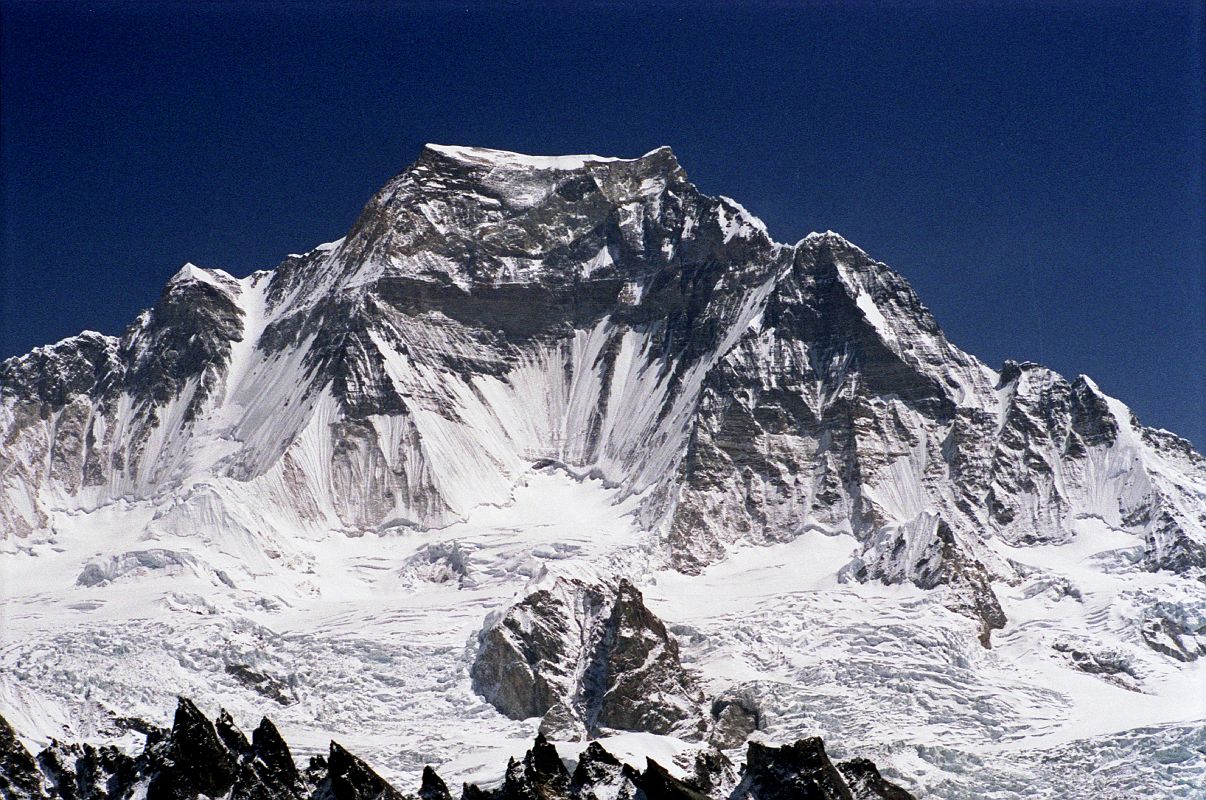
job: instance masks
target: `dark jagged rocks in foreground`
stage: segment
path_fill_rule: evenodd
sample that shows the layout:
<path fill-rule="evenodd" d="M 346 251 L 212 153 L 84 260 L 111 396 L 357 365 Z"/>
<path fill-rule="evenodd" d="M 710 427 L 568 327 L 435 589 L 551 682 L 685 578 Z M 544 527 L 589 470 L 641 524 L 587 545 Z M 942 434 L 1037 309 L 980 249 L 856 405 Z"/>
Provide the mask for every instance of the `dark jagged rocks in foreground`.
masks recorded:
<path fill-rule="evenodd" d="M 16 734 L 7 721 L 0 717 L 0 796 L 18 798 L 28 796 L 39 791 L 40 783 L 37 765 L 32 757 L 17 738 Z"/>
<path fill-rule="evenodd" d="M 453 800 L 448 786 L 430 766 L 424 769 L 417 793 L 401 792 L 333 740 L 327 756 L 313 756 L 307 768 L 299 771 L 284 740 L 266 717 L 248 740 L 225 711 L 212 723 L 188 699 L 180 698 L 171 730 L 150 729 L 143 753 L 133 758 L 112 747 L 53 743 L 35 758 L 25 749 L 8 723 L 0 716 L 0 797 L 4 800 L 123 800 L 144 794 L 147 800 L 190 800 L 203 797 L 237 800 Z M 554 746 L 540 734 L 522 760 L 511 759 L 500 786 L 489 790 L 468 783 L 461 789 L 460 800 L 790 800 L 910 800 L 913 795 L 883 778 L 872 762 L 862 758 L 833 765 L 818 737 L 777 748 L 750 742 L 740 779 L 720 751 L 705 751 L 697 757 L 693 773 L 684 781 L 650 758 L 643 772 L 623 763 L 595 741 L 586 746 L 571 774 Z"/>

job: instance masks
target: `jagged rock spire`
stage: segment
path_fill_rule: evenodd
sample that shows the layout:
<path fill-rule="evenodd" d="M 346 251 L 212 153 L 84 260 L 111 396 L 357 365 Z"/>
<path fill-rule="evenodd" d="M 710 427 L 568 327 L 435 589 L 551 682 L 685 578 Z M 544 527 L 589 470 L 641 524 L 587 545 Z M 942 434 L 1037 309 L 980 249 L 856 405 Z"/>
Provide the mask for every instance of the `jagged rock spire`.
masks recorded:
<path fill-rule="evenodd" d="M 222 712 L 216 727 L 189 701 L 181 697 L 171 731 L 163 738 L 151 737 L 141 755 L 121 761 L 87 746 L 53 744 L 36 760 L 23 748 L 9 724 L 0 716 L 0 795 L 6 800 L 40 800 L 47 797 L 47 787 L 64 800 L 99 800 L 124 798 L 137 787 L 146 785 L 146 796 L 167 800 L 228 796 L 237 800 L 402 800 L 405 796 L 364 762 L 332 740 L 327 758 L 315 758 L 305 776 L 298 771 L 287 746 L 270 721 L 262 719 L 249 745 L 228 713 Z M 622 762 L 595 741 L 586 746 L 571 777 L 554 745 L 539 735 L 522 759 L 509 761 L 501 787 L 490 791 L 466 784 L 462 800 L 603 800 L 609 798 L 656 800 L 726 800 L 711 790 L 719 788 L 713 777 L 682 780 L 651 758 L 641 772 Z M 876 800 L 912 800 L 908 792 L 884 779 L 872 763 L 862 758 L 833 767 L 819 738 L 777 748 L 750 743 L 745 774 L 730 800 Z M 419 800 L 451 800 L 447 785 L 430 765 L 423 769 L 418 795 Z"/>

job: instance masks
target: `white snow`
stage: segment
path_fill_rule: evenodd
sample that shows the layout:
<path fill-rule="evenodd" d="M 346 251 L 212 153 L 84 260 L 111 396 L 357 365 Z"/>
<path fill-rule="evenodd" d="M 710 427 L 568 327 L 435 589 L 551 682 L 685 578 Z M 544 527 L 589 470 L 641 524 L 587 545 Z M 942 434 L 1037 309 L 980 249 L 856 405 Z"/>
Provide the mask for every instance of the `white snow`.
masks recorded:
<path fill-rule="evenodd" d="M 429 143 L 425 148 L 455 159 L 480 164 L 511 169 L 559 170 L 561 171 L 583 169 L 588 163 L 602 163 L 641 160 L 667 147 L 656 148 L 637 159 L 629 159 L 591 155 L 535 156 L 500 150 L 484 148 L 442 145 Z"/>
<path fill-rule="evenodd" d="M 208 269 L 199 267 L 189 262 L 184 265 L 169 279 L 168 284 L 191 280 L 205 283 L 228 292 L 232 284 L 238 286 L 238 281 L 228 273 L 219 269 Z"/>
<path fill-rule="evenodd" d="M 1029 592 L 1033 578 L 1001 595 L 1011 622 L 983 652 L 971 621 L 942 609 L 929 593 L 913 588 L 838 583 L 837 574 L 859 546 L 852 536 L 809 527 L 785 544 L 740 547 L 696 577 L 656 568 L 656 545 L 635 521 L 639 499 L 556 467 L 525 473 L 505 504 L 479 506 L 462 522 L 425 533 L 406 529 L 365 536 L 301 535 L 288 542 L 246 538 L 192 506 L 190 530 L 150 524 L 165 513 L 151 501 L 122 502 L 56 519 L 56 542 L 1 559 L 3 586 L 0 709 L 35 746 L 51 738 L 114 739 L 132 747 L 138 737 L 114 735 L 105 720 L 107 711 L 165 722 L 177 692 L 195 697 L 210 714 L 222 704 L 247 728 L 265 713 L 276 721 L 300 758 L 322 750 L 333 737 L 408 788 L 425 762 L 438 765 L 446 780 L 498 781 L 507 758 L 529 747 L 537 720 L 510 722 L 471 694 L 467 672 L 485 609 L 502 608 L 553 574 L 590 580 L 617 574 L 638 577 L 650 607 L 672 626 L 689 668 L 699 670 L 711 695 L 739 686 L 757 698 L 767 717 L 766 741 L 822 733 L 838 755 L 867 754 L 943 796 L 953 751 L 1020 766 L 1048 748 L 1206 719 L 1201 692 L 1202 664 L 1178 667 L 1128 639 L 1119 599 L 1128 593 L 1181 591 L 1171 575 L 1114 571 L 1110 554 L 1136 547 L 1135 537 L 1088 519 L 1072 543 L 1000 551 L 1074 582 L 1084 601 Z M 1051 650 L 1054 639 L 1109 635 L 1144 670 L 1143 694 L 1072 669 Z M 87 563 L 102 554 L 152 549 L 175 554 L 161 563 L 193 563 L 189 569 L 149 567 L 92 587 L 75 582 Z M 454 544 L 464 555 L 469 577 L 463 587 L 407 577 L 406 566 L 422 547 Z M 606 739 L 604 745 L 641 767 L 647 754 L 669 768 L 688 744 L 644 733 Z M 224 672 L 229 663 L 243 663 L 287 681 L 299 702 L 283 707 L 249 691 Z M 575 745 L 561 745 L 563 757 L 574 757 Z"/>
<path fill-rule="evenodd" d="M 267 713 L 302 754 L 320 750 L 331 736 L 395 776 L 404 776 L 459 751 L 501 775 L 499 749 L 520 752 L 528 746 L 536 724 L 508 721 L 471 694 L 465 657 L 488 609 L 512 602 L 528 583 L 555 574 L 594 580 L 604 575 L 639 573 L 645 555 L 632 513 L 639 498 L 624 499 L 597 480 L 548 469 L 526 474 L 505 506 L 481 506 L 463 522 L 427 533 L 401 532 L 370 536 L 301 538 L 286 544 L 218 536 L 223 526 L 199 517 L 194 529 L 173 531 L 160 527 L 152 545 L 171 556 L 142 560 L 170 568 L 142 567 L 139 574 L 82 587 L 75 580 L 92 557 L 91 540 L 119 552 L 148 549 L 140 529 L 159 513 L 150 502 L 121 503 L 59 519 L 57 545 L 39 548 L 35 568 L 16 568 L 19 559 L 0 560 L 5 591 L 0 709 L 32 744 L 44 745 L 50 737 L 94 740 L 114 737 L 105 720 L 105 709 L 162 723 L 176 693 L 192 696 L 211 714 L 221 703 L 248 727 Z M 402 568 L 422 547 L 453 542 L 465 555 L 469 570 L 468 588 L 403 580 Z M 229 663 L 244 663 L 294 682 L 300 703 L 284 708 L 238 685 L 223 671 Z"/>

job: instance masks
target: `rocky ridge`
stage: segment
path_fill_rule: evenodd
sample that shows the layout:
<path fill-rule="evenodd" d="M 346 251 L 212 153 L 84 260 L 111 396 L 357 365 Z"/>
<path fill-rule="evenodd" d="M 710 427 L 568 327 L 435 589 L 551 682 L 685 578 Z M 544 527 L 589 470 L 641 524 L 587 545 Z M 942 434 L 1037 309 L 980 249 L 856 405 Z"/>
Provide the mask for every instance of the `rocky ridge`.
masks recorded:
<path fill-rule="evenodd" d="M 141 753 L 133 757 L 112 748 L 54 742 L 34 759 L 0 716 L 0 796 L 5 800 L 124 800 L 138 796 L 151 800 L 188 800 L 226 797 L 241 800 L 451 800 L 453 794 L 432 767 L 425 767 L 417 793 L 405 793 L 392 786 L 364 762 L 332 740 L 327 756 L 313 756 L 305 769 L 299 769 L 282 737 L 266 717 L 248 740 L 224 711 L 213 723 L 188 699 L 180 698 L 171 729 L 152 729 Z M 819 739 L 812 738 L 779 748 L 752 744 L 741 781 L 735 788 L 732 767 L 720 753 L 701 752 L 694 763 L 694 774 L 681 779 L 650 758 L 643 772 L 623 763 L 595 741 L 586 747 L 570 771 L 550 741 L 540 734 L 522 759 L 509 761 L 500 786 L 488 789 L 465 783 L 459 795 L 463 800 L 725 800 L 829 800 L 908 800 L 912 795 L 881 777 L 873 764 L 863 759 L 833 765 Z"/>

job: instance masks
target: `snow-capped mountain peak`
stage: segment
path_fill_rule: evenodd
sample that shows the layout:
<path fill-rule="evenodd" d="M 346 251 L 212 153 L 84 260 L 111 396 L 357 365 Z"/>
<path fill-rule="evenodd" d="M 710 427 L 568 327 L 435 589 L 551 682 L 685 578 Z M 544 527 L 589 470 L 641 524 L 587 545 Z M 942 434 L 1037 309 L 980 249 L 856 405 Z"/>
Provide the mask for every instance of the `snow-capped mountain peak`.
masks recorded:
<path fill-rule="evenodd" d="M 375 728 L 355 743 L 401 774 L 462 739 L 449 773 L 463 778 L 542 724 L 512 717 L 536 707 L 552 732 L 609 736 L 625 755 L 767 736 L 793 741 L 815 731 L 869 743 L 904 782 L 943 796 L 982 796 L 960 764 L 992 754 L 1006 765 L 982 775 L 1000 797 L 1018 796 L 1009 782 L 1073 740 L 1100 765 L 1122 731 L 1155 748 L 1206 712 L 1185 699 L 1206 651 L 1206 462 L 1181 438 L 1145 427 L 1091 381 L 1012 360 L 995 371 L 953 345 L 903 277 L 832 231 L 783 245 L 740 202 L 701 194 L 666 147 L 634 159 L 530 156 L 433 144 L 371 198 L 347 236 L 244 278 L 186 264 L 120 339 L 85 333 L 0 364 L 0 515 L 8 624 L 0 707 L 24 736 L 121 737 L 118 719 L 156 709 L 175 692 L 250 712 L 265 698 L 285 703 L 282 722 L 304 743 Z M 648 703 L 606 697 L 607 687 L 628 687 Z M 574 655 L 554 670 L 548 652 Z M 1105 696 L 1116 713 L 1093 716 Z"/>

